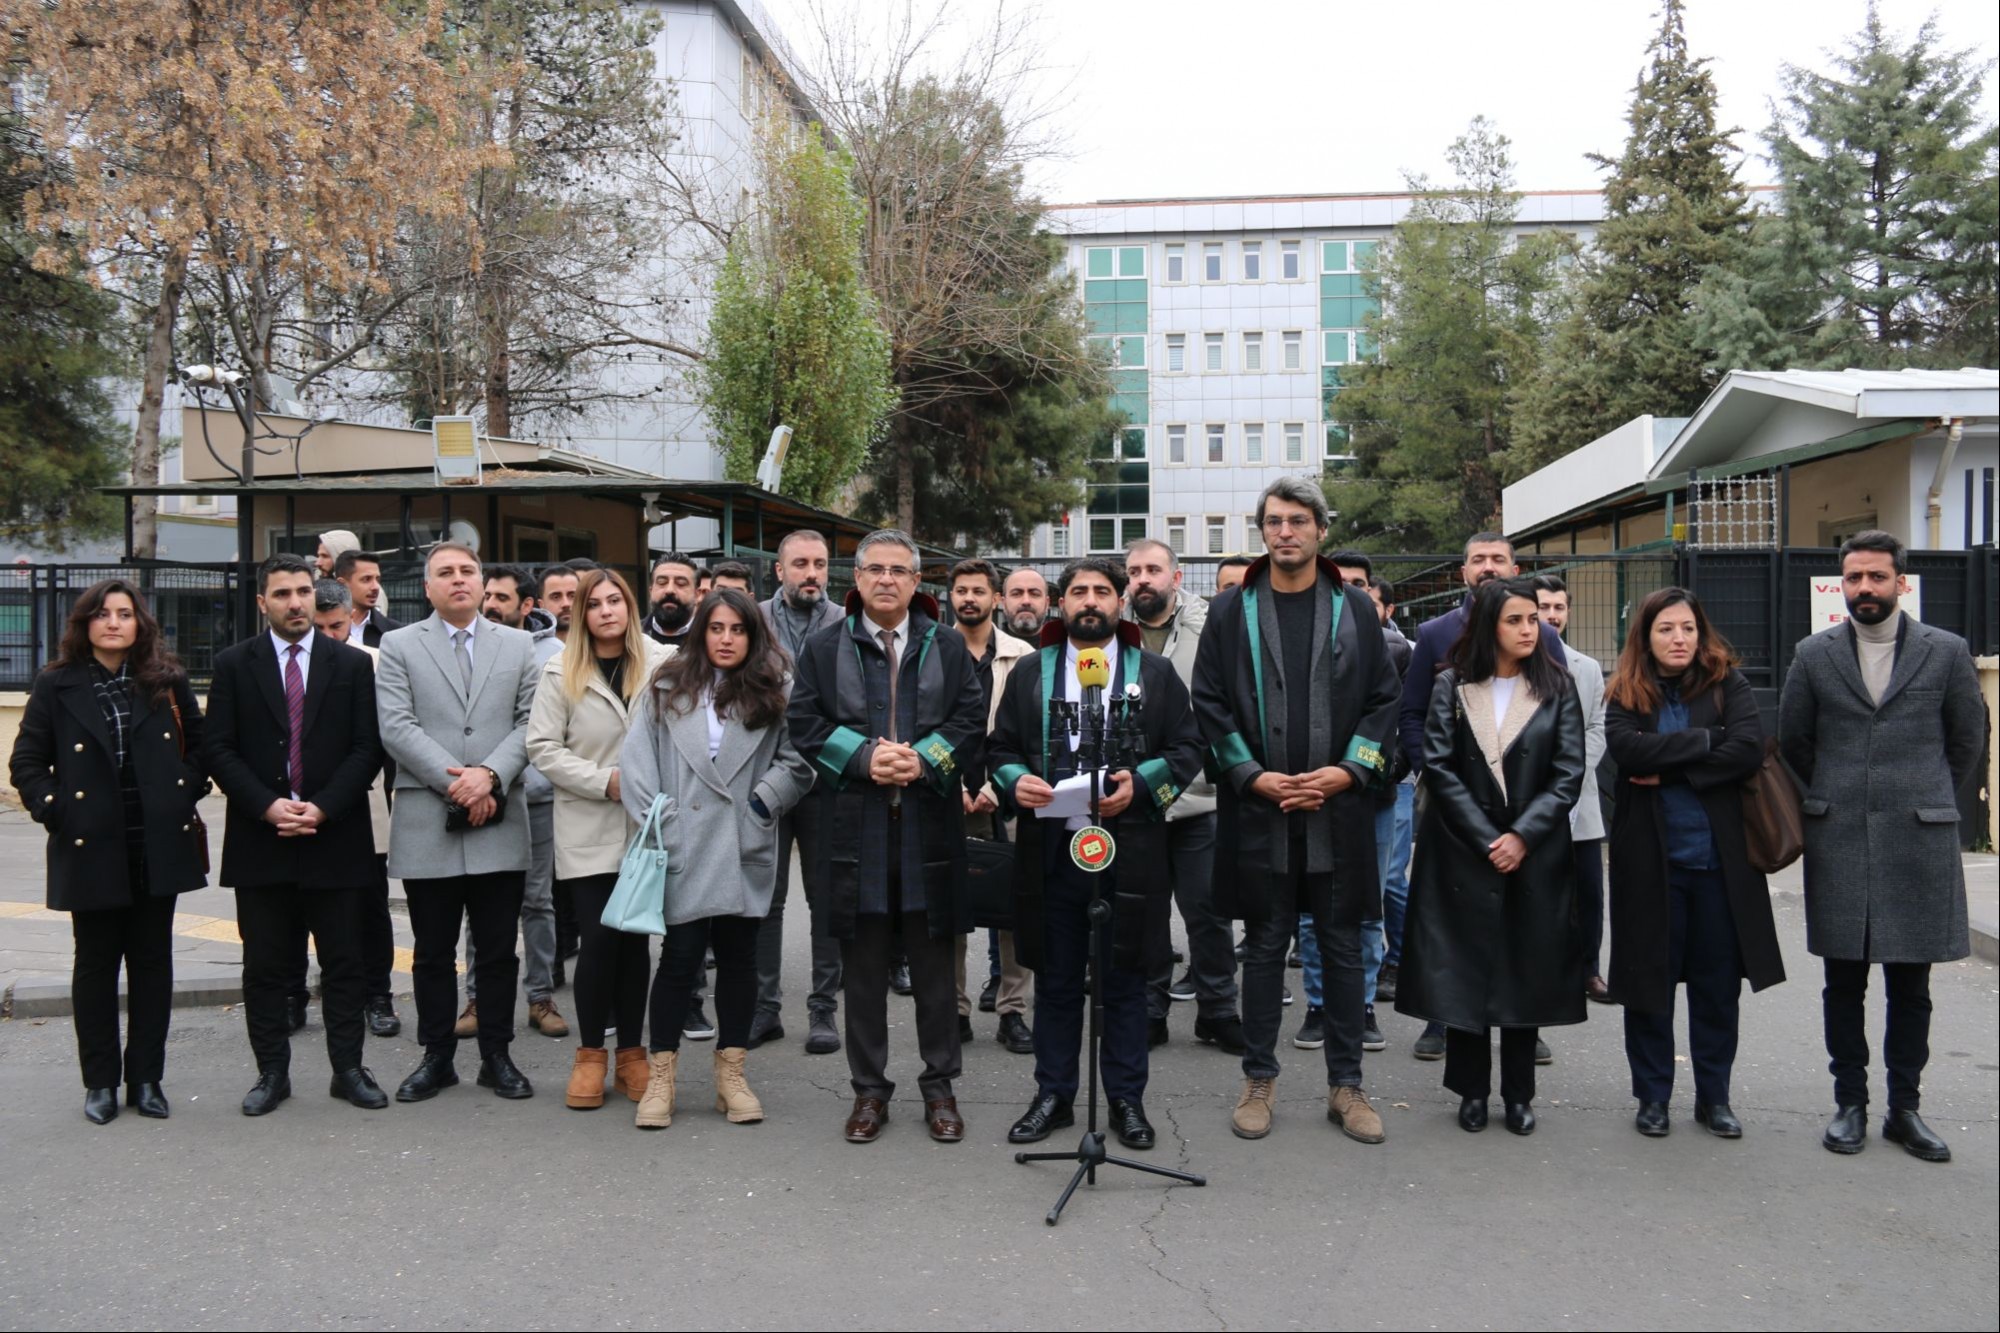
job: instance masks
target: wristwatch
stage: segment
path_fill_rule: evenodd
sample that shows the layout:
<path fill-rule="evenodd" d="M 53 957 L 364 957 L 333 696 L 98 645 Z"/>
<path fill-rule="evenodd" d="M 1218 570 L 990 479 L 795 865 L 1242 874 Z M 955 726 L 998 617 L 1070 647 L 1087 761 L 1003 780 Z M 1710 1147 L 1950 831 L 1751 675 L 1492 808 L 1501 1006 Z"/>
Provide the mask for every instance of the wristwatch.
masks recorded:
<path fill-rule="evenodd" d="M 488 773 L 491 780 L 491 793 L 497 797 L 504 791 L 502 782 L 497 772 L 489 766 L 481 765 L 480 768 Z"/>

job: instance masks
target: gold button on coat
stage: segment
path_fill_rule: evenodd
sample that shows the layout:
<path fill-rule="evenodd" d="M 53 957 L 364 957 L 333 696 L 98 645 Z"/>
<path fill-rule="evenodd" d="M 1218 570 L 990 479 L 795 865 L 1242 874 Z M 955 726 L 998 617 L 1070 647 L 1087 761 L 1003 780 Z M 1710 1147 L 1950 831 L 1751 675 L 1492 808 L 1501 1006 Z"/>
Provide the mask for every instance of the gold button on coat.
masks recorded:
<path fill-rule="evenodd" d="M 84 846 L 85 840 L 81 838 L 77 838 L 74 845 L 78 847 Z"/>
<path fill-rule="evenodd" d="M 85 746 L 81 743 L 76 743 L 73 748 L 75 752 L 83 752 Z"/>

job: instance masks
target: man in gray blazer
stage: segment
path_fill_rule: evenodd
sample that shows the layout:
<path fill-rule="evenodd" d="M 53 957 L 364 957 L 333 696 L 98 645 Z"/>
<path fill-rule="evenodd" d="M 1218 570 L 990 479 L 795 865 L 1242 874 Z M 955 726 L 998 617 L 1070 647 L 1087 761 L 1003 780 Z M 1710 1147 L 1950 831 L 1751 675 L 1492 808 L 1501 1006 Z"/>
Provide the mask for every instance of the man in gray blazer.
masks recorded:
<path fill-rule="evenodd" d="M 459 1081 L 454 1068 L 457 941 L 461 924 L 468 920 L 477 952 L 478 989 L 489 1001 L 479 1007 L 480 1084 L 507 1098 L 531 1097 L 534 1089 L 509 1058 L 519 964 L 514 942 L 531 848 L 522 774 L 526 766 L 525 731 L 538 678 L 533 636 L 480 617 L 483 577 L 477 554 L 447 542 L 430 551 L 424 588 L 434 614 L 383 637 L 376 675 L 382 746 L 396 762 L 388 873 L 403 880 L 415 942 L 412 972 L 424 1060 L 396 1091 L 399 1102 L 424 1101 Z"/>
<path fill-rule="evenodd" d="M 1950 1149 L 1919 1117 L 1920 1079 L 1928 1057 L 1930 964 L 1964 959 L 1970 951 L 1957 796 L 1978 766 L 1988 725 L 1973 662 L 1964 639 L 1910 619 L 1896 604 L 1907 590 L 1905 547 L 1888 532 L 1867 531 L 1848 538 L 1839 551 L 1848 622 L 1800 642 L 1782 688 L 1779 727 L 1784 756 L 1806 787 L 1804 881 L 1808 950 L 1824 960 L 1823 1021 L 1837 1108 L 1822 1137 L 1828 1150 L 1849 1155 L 1866 1147 L 1868 1098 L 1865 999 L 1871 964 L 1882 964 L 1887 1002 L 1883 1050 L 1889 1098 L 1882 1136 L 1924 1161 L 1949 1161 Z"/>
<path fill-rule="evenodd" d="M 1577 880 L 1577 910 L 1583 926 L 1587 998 L 1606 1004 L 1611 999 L 1601 966 L 1605 890 L 1603 844 L 1606 831 L 1597 775 L 1606 750 L 1604 680 L 1601 664 L 1583 652 L 1565 644 L 1565 659 L 1573 678 L 1585 722 L 1585 779 L 1582 794 L 1569 815 Z M 1553 574 L 1534 577 L 1541 621 L 1561 637 L 1570 614 L 1570 594 L 1563 579 Z"/>

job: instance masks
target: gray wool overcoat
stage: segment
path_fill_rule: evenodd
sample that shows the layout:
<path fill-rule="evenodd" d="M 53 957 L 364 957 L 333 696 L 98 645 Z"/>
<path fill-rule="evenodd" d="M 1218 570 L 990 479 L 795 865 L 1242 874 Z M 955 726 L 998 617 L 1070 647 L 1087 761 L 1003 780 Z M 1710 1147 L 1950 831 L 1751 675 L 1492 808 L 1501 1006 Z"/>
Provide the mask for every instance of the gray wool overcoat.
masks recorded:
<path fill-rule="evenodd" d="M 1956 792 L 1968 781 L 1982 754 L 1987 721 L 1973 662 L 1964 639 L 1906 618 L 1894 669 L 1879 705 L 1871 700 L 1861 676 L 1852 630 L 1846 624 L 1800 642 L 1781 695 L 1779 726 L 1783 753 L 1804 786 L 1805 888 L 1808 950 L 1825 958 L 1887 963 L 1937 963 L 1962 959 L 1970 952 Z"/>

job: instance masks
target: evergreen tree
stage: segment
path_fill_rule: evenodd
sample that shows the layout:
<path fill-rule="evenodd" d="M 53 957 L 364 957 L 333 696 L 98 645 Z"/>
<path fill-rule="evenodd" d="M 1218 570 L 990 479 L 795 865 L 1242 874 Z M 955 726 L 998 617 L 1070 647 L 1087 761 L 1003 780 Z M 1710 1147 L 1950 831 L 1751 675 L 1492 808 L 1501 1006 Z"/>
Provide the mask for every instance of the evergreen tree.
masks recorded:
<path fill-rule="evenodd" d="M 1446 154 L 1457 183 L 1440 191 L 1415 176 L 1408 183 L 1419 199 L 1379 252 L 1365 289 L 1382 307 L 1372 324 L 1380 359 L 1345 367 L 1329 411 L 1348 433 L 1356 463 L 1327 482 L 1334 542 L 1410 551 L 1452 549 L 1473 531 L 1493 526 L 1514 429 L 1511 387 L 1533 371 L 1546 330 L 1546 305 L 1570 243 L 1557 231 L 1511 240 L 1518 205 L 1508 139 L 1479 117 Z"/>
<path fill-rule="evenodd" d="M 695 376 L 731 480 L 752 480 L 774 426 L 784 423 L 794 428 L 779 490 L 816 506 L 827 506 L 864 465 L 894 398 L 889 382 L 888 342 L 860 268 L 860 207 L 850 186 L 846 156 L 826 148 L 815 132 L 786 135 L 770 148 L 763 218 L 737 232 L 720 277 L 705 352 Z"/>
<path fill-rule="evenodd" d="M 47 254 L 40 269 L 31 260 L 45 242 L 30 236 L 21 225 L 25 179 L 20 175 L 26 132 L 16 119 L 0 115 L 0 537 L 62 551 L 70 541 L 109 534 L 116 527 L 117 507 L 95 488 L 118 482 L 130 458 L 104 385 L 128 367 L 120 345 L 125 333 L 112 298 L 67 272 L 55 272 Z"/>
<path fill-rule="evenodd" d="M 1735 268 L 1745 247 L 1750 222 L 1745 196 L 1734 174 L 1732 132 L 1717 127 L 1717 92 L 1706 59 L 1691 56 L 1684 28 L 1683 0 L 1664 0 L 1659 31 L 1648 48 L 1650 62 L 1638 78 L 1628 113 L 1629 137 L 1619 159 L 1593 155 L 1592 160 L 1611 173 L 1605 187 L 1606 217 L 1576 272 L 1565 317 L 1535 379 L 1521 387 L 1519 433 L 1509 476 L 1518 477 L 1570 452 L 1636 415 L 1690 415 L 1718 380 L 1697 335 L 1691 313 L 1692 298 L 1705 273 Z"/>
<path fill-rule="evenodd" d="M 2000 267 L 2000 181 L 1995 180 L 2000 134 L 1980 113 L 1987 68 L 1969 52 L 1945 49 L 1933 20 L 1906 45 L 1893 40 L 1872 3 L 1863 28 L 1825 73 L 1787 65 L 1783 72 L 1784 94 L 1764 138 L 1783 193 L 1779 210 L 1760 217 L 1747 264 L 1711 275 L 1699 296 L 1699 322 L 1716 364 L 1726 367 L 1865 367 L 1995 365 L 1996 357 L 1995 267 Z"/>

